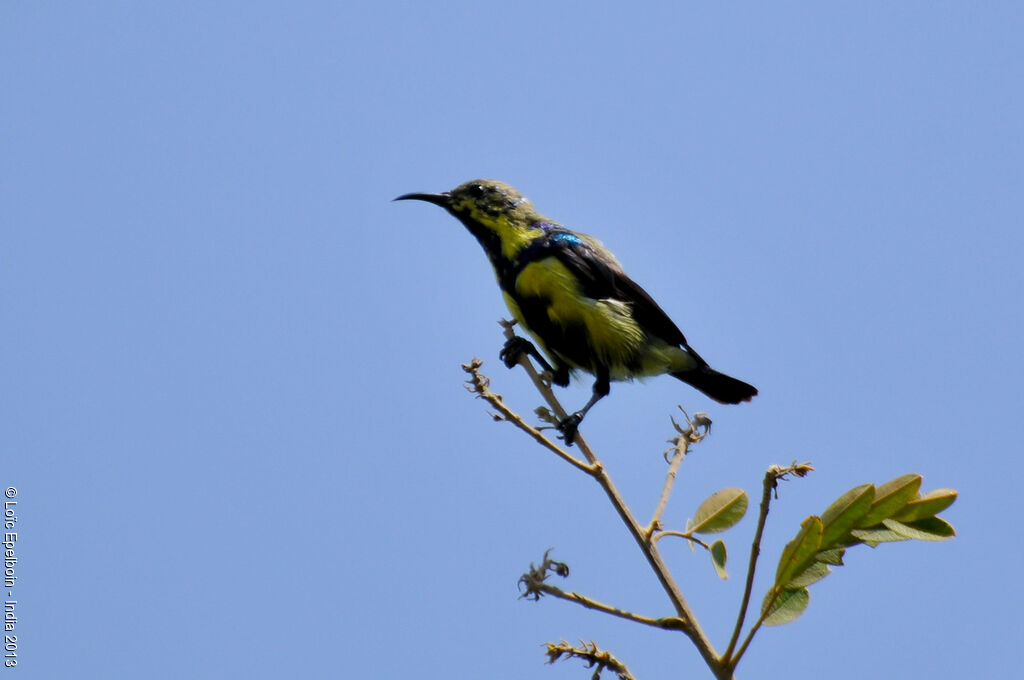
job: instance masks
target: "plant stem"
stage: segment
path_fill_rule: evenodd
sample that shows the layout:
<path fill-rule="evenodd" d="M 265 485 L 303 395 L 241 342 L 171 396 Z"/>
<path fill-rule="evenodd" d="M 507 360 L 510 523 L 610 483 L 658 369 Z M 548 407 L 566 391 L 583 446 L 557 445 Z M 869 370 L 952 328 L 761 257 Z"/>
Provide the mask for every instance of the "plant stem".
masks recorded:
<path fill-rule="evenodd" d="M 574 602 L 586 608 L 606 613 L 621 618 L 661 629 L 680 629 L 683 624 L 679 618 L 653 618 L 640 615 L 605 604 L 574 591 L 566 591 L 547 583 L 538 583 L 531 585 L 532 590 L 540 591 L 558 598 Z"/>
<path fill-rule="evenodd" d="M 528 434 L 539 443 L 579 469 L 591 475 L 595 474 L 593 466 L 580 461 L 548 439 L 538 430 L 526 422 L 521 416 L 510 409 L 504 403 L 502 397 L 489 389 L 489 379 L 479 371 L 482 361 L 475 357 L 469 364 L 463 364 L 462 369 L 471 375 L 471 379 L 467 389 L 483 398 L 500 413 L 500 418 L 513 424 Z"/>
<path fill-rule="evenodd" d="M 730 678 L 732 673 L 722 674 L 723 667 L 712 644 L 699 624 L 664 562 L 656 546 L 648 539 L 645 529 L 640 526 L 621 497 L 601 463 L 596 461 L 597 470 L 594 475 L 637 543 L 682 620 L 681 630 L 690 638 L 707 664 L 719 678 Z"/>
<path fill-rule="evenodd" d="M 659 532 L 653 536 L 653 542 L 656 542 L 667 536 L 674 536 L 683 538 L 693 542 L 699 545 L 705 549 L 710 551 L 710 545 L 704 541 L 692 535 L 692 533 L 672 530 L 668 530 Z"/>
<path fill-rule="evenodd" d="M 685 435 L 681 434 L 676 437 L 673 455 L 667 473 L 661 496 L 646 531 L 649 540 L 660 524 L 660 520 L 666 506 L 677 476 L 678 469 L 688 450 L 689 440 Z"/>
<path fill-rule="evenodd" d="M 763 491 L 757 525 L 751 549 L 746 581 L 742 600 L 736 624 L 728 646 L 723 655 L 723 659 L 730 667 L 734 668 L 743 650 L 733 659 L 732 654 L 738 641 L 749 605 L 753 584 L 756 566 L 760 551 L 760 544 L 770 505 L 772 491 L 776 488 L 777 478 L 774 466 L 766 472 L 763 482 Z"/>

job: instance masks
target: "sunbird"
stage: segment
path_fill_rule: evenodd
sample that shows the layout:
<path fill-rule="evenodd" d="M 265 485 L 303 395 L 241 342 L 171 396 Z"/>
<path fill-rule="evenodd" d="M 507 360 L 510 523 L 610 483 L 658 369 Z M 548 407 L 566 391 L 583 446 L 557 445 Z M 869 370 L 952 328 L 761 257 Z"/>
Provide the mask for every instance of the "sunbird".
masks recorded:
<path fill-rule="evenodd" d="M 571 371 L 583 371 L 595 375 L 592 396 L 583 408 L 561 420 L 557 428 L 571 446 L 578 427 L 589 410 L 610 392 L 610 382 L 667 374 L 689 384 L 720 404 L 734 404 L 751 400 L 758 392 L 754 386 L 714 370 L 689 346 L 682 332 L 646 291 L 626 274 L 617 259 L 595 237 L 572 231 L 537 212 L 530 201 L 512 187 L 500 181 L 476 179 L 443 193 L 408 193 L 393 200 L 422 200 L 442 207 L 461 222 L 480 243 L 491 262 L 506 304 L 515 320 L 539 343 L 550 362 L 527 339 L 517 336 L 508 341 L 498 355 L 510 369 L 526 354 L 532 357 L 549 373 L 552 384 L 567 387 Z"/>

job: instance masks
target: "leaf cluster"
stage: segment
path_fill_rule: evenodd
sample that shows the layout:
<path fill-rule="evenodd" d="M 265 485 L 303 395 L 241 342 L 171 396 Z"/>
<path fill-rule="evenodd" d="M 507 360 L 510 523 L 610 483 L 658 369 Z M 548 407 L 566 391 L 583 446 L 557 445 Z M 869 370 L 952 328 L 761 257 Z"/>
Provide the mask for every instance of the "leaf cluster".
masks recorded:
<path fill-rule="evenodd" d="M 773 584 L 763 600 L 761 619 L 764 625 L 779 625 L 793 621 L 803 613 L 809 602 L 808 587 L 826 577 L 834 566 L 841 566 L 847 549 L 862 544 L 875 547 L 883 543 L 910 540 L 943 541 L 956 535 L 953 526 L 937 515 L 956 501 L 957 493 L 951 489 L 939 489 L 923 495 L 919 493 L 922 477 L 918 474 L 907 474 L 880 485 L 864 484 L 851 489 L 839 497 L 819 516 L 811 516 L 804 520 L 798 533 L 785 547 L 779 560 Z"/>

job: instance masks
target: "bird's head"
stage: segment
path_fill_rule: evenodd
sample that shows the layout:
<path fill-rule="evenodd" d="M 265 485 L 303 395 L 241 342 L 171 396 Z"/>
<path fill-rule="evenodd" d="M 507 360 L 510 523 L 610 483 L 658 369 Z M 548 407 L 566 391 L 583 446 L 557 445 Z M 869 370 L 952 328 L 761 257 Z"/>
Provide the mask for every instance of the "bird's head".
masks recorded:
<path fill-rule="evenodd" d="M 459 219 L 480 242 L 492 257 L 501 254 L 511 259 L 520 249 L 543 231 L 537 224 L 551 222 L 535 211 L 531 202 L 510 185 L 495 180 L 477 179 L 462 184 L 450 191 L 436 194 L 426 193 L 411 193 L 400 196 L 393 200 L 420 200 L 440 206 Z"/>

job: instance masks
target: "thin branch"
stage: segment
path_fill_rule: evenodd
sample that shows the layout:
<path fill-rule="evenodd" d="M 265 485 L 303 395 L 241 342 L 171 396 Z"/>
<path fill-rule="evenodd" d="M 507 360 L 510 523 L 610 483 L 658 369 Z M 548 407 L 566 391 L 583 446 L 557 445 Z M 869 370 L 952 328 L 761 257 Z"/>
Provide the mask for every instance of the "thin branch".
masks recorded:
<path fill-rule="evenodd" d="M 563 640 L 559 644 L 547 643 L 547 649 L 546 654 L 549 658 L 548 663 L 553 663 L 563 656 L 582 659 L 586 661 L 588 667 L 598 667 L 592 677 L 599 677 L 604 668 L 615 672 L 620 680 L 636 680 L 624 663 L 619 660 L 606 650 L 600 650 L 595 642 L 586 643 L 581 640 L 581 645 L 577 647 Z"/>
<path fill-rule="evenodd" d="M 560 420 L 567 418 L 569 414 L 560 403 L 551 388 L 550 381 L 544 379 L 542 371 L 538 371 L 527 355 L 522 355 L 518 364 L 523 367 L 533 383 L 556 417 Z M 597 458 L 581 434 L 577 432 L 573 441 L 580 449 L 587 461 L 592 465 L 597 464 Z M 514 329 L 516 322 L 502 319 L 499 323 L 504 330 L 503 334 L 507 341 L 515 336 Z"/>
<path fill-rule="evenodd" d="M 705 549 L 710 550 L 710 545 L 688 532 L 677 531 L 673 530 L 667 530 L 656 533 L 652 539 L 655 543 L 656 542 L 667 536 L 674 536 L 684 538 L 699 545 Z"/>
<path fill-rule="evenodd" d="M 646 534 L 649 540 L 652 535 L 660 525 L 660 520 L 666 506 L 677 476 L 677 472 L 687 452 L 689 440 L 681 434 L 673 440 L 674 448 L 672 456 L 661 495 L 655 510 L 646 530 Z"/>
<path fill-rule="evenodd" d="M 544 446 L 574 466 L 590 475 L 595 475 L 593 466 L 580 461 L 547 438 L 538 430 L 529 424 L 520 416 L 505 405 L 501 396 L 489 390 L 490 379 L 479 371 L 483 361 L 475 357 L 469 364 L 463 364 L 461 368 L 472 376 L 466 386 L 468 390 L 491 404 L 500 414 L 497 418 L 511 423 L 518 427 Z"/>
<path fill-rule="evenodd" d="M 565 591 L 548 583 L 547 579 L 554 574 L 566 579 L 570 573 L 569 564 L 550 558 L 550 548 L 544 554 L 540 565 L 530 564 L 529 570 L 521 576 L 518 583 L 525 589 L 521 597 L 539 600 L 542 594 L 548 594 L 563 599 L 575 602 L 587 608 L 661 629 L 682 629 L 685 623 L 675 617 L 665 617 L 657 619 L 640 615 L 602 603 L 576 592 Z"/>
<path fill-rule="evenodd" d="M 685 628 L 685 622 L 675 617 L 652 618 L 614 607 L 600 602 L 574 591 L 566 591 L 547 583 L 539 583 L 531 587 L 527 594 L 536 591 L 579 604 L 586 608 L 660 629 L 671 630 L 680 630 Z"/>
<path fill-rule="evenodd" d="M 770 606 L 766 607 L 748 634 L 739 650 L 732 656 L 733 651 L 739 638 L 748 609 L 753 585 L 755 570 L 760 551 L 760 544 L 764 528 L 769 511 L 772 494 L 776 491 L 779 480 L 792 473 L 801 478 L 813 470 L 810 463 L 796 464 L 790 466 L 784 467 L 773 465 L 767 470 L 763 482 L 763 490 L 757 526 L 752 544 L 744 592 L 737 621 L 727 649 L 723 654 L 723 660 L 729 668 L 735 668 L 761 625 Z"/>
<path fill-rule="evenodd" d="M 734 657 L 730 660 L 733 667 L 737 664 L 744 654 L 751 642 L 754 636 L 763 623 L 768 613 L 775 601 L 775 596 L 773 596 L 763 609 L 757 620 L 748 633 L 739 649 Z"/>
<path fill-rule="evenodd" d="M 763 492 L 760 507 L 760 511 L 752 544 L 743 596 L 737 620 L 728 646 L 723 655 L 724 659 L 729 660 L 739 638 L 748 608 L 752 590 L 756 566 L 760 551 L 760 544 L 770 505 L 771 495 L 777 484 L 777 479 L 773 472 L 773 467 L 766 472 L 763 482 Z"/>
<path fill-rule="evenodd" d="M 666 478 L 660 498 L 646 531 L 648 541 L 660 526 L 660 520 L 668 501 L 677 476 L 677 471 L 688 452 L 690 444 L 699 442 L 709 433 L 711 420 L 704 413 L 697 413 L 692 421 L 685 410 L 679 407 L 686 418 L 688 426 L 685 430 L 672 418 L 672 423 L 679 434 L 669 442 L 674 445 L 665 453 L 672 452 L 669 468 L 666 474 Z"/>

